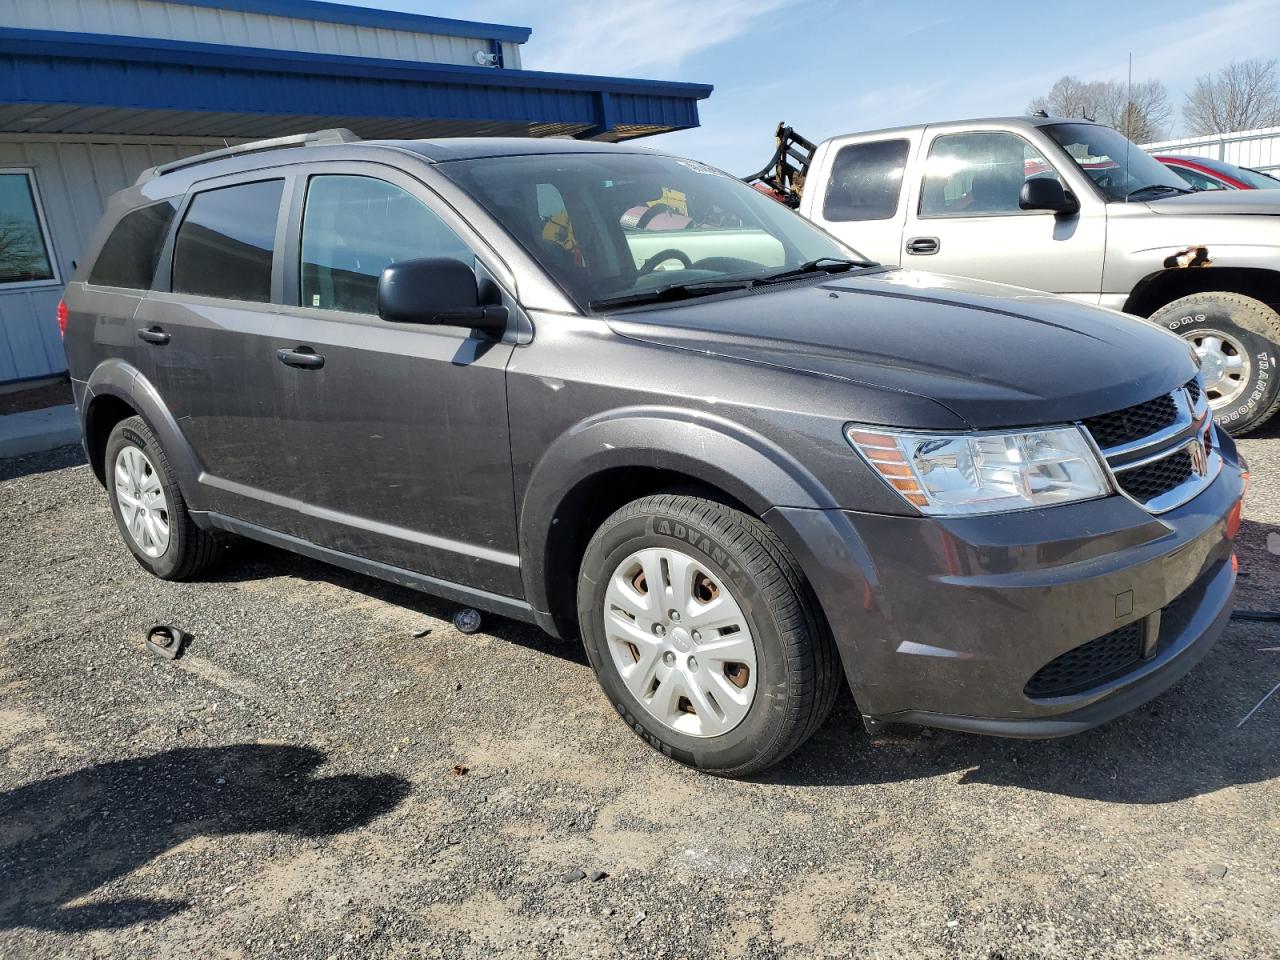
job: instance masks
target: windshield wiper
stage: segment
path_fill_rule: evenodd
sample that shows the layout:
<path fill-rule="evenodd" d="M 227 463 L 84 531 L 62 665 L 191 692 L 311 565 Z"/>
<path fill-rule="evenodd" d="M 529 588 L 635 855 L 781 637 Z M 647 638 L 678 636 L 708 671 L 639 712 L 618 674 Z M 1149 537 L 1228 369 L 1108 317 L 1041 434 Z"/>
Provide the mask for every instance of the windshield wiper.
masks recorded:
<path fill-rule="evenodd" d="M 858 261 L 833 257 L 821 257 L 801 264 L 797 267 L 756 279 L 755 284 L 769 284 L 781 282 L 819 272 L 833 273 L 846 271 L 855 268 L 873 266 L 871 261 Z"/>
<path fill-rule="evenodd" d="M 638 291 L 590 301 L 588 305 L 593 310 L 605 308 L 690 299 L 699 296 L 772 284 L 820 272 L 833 273 L 860 267 L 875 266 L 871 261 L 857 261 L 832 257 L 823 257 L 803 263 L 797 267 L 762 277 L 744 277 L 733 279 L 713 279 L 674 284 L 662 287 Z"/>
<path fill-rule="evenodd" d="M 1136 198 L 1140 195 L 1153 191 L 1169 191 L 1180 195 L 1193 193 L 1192 190 L 1171 185 L 1161 184 L 1150 184 L 1135 189 L 1129 192 L 1125 197 L 1126 202 Z"/>
<path fill-rule="evenodd" d="M 673 284 L 667 286 L 631 292 L 610 297 L 591 300 L 588 305 L 592 310 L 650 303 L 684 300 L 726 291 L 749 288 L 755 284 L 756 280 L 744 278 L 732 280 L 707 280 Z"/>

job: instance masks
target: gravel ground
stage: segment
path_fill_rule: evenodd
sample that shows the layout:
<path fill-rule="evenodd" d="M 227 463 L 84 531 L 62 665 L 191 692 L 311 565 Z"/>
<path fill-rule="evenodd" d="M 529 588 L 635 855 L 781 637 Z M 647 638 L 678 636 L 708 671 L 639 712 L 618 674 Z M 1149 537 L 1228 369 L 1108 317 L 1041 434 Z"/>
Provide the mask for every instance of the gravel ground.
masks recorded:
<path fill-rule="evenodd" d="M 1162 699 L 1104 728 L 1060 742 L 1014 742 L 903 728 L 872 742 L 862 731 L 847 697 L 815 740 L 762 780 L 735 783 L 690 772 L 652 753 L 611 714 L 579 650 L 495 617 L 475 636 L 454 631 L 449 604 L 268 549 L 245 544 L 212 581 L 169 585 L 146 576 L 119 542 L 103 493 L 74 448 L 0 464 L 0 958 L 689 957 L 1276 958 L 1280 946 L 1280 695 L 1239 728 L 1236 724 L 1280 678 L 1280 626 L 1234 622 L 1210 658 Z M 1277 607 L 1280 562 L 1264 545 L 1280 524 L 1280 430 L 1243 444 L 1255 474 L 1242 540 L 1242 608 Z M 154 621 L 174 622 L 194 634 L 185 656 L 171 663 L 143 653 L 141 634 Z M 570 870 L 607 875 L 565 881 Z"/>

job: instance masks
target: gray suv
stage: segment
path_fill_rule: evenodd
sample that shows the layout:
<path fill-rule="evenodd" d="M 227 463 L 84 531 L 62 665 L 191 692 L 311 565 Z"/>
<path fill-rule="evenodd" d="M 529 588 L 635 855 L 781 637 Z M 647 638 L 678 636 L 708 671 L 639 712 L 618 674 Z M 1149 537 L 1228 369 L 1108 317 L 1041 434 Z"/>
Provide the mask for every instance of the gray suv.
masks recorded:
<path fill-rule="evenodd" d="M 229 536 L 251 538 L 581 639 L 604 692 L 628 726 L 667 756 L 720 775 L 749 775 L 787 756 L 823 722 L 845 681 L 870 731 L 897 721 L 1009 736 L 1050 737 L 1089 728 L 1160 694 L 1207 652 L 1230 614 L 1235 576 L 1232 544 L 1247 476 L 1230 437 L 1213 424 L 1193 351 L 1179 338 L 1139 320 L 1030 291 L 879 267 L 765 195 L 706 165 L 634 147 L 552 140 L 361 141 L 339 130 L 233 148 L 155 168 L 115 198 L 60 311 L 86 448 L 126 544 L 143 567 L 165 580 L 196 577 L 218 559 Z"/>

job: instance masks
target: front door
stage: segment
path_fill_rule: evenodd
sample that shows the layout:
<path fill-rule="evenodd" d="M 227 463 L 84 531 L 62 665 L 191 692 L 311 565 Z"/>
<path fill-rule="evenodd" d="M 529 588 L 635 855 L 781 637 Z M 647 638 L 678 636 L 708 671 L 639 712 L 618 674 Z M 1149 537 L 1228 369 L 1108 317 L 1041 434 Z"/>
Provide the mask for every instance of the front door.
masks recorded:
<path fill-rule="evenodd" d="M 399 260 L 448 256 L 476 265 L 476 254 L 444 220 L 428 190 L 408 176 L 382 167 L 346 166 L 298 176 L 289 231 L 291 246 L 283 308 L 270 350 L 281 429 L 279 455 L 289 476 L 281 489 L 295 515 L 293 533 L 320 546 L 508 596 L 521 595 L 504 373 L 513 346 L 461 327 L 389 323 L 376 316 L 376 287 L 382 269 Z"/>
<path fill-rule="evenodd" d="M 1018 206 L 1023 182 L 1034 177 L 1062 178 L 1052 164 L 1028 141 L 1012 131 L 989 131 L 935 134 L 925 145 L 927 152 L 921 180 L 915 187 L 903 242 L 902 265 L 914 269 L 994 281 L 1072 296 L 1096 304 L 1100 293 L 1105 241 L 1105 208 L 1086 202 L 1079 213 L 1062 217 L 1046 211 L 1024 211 Z"/>

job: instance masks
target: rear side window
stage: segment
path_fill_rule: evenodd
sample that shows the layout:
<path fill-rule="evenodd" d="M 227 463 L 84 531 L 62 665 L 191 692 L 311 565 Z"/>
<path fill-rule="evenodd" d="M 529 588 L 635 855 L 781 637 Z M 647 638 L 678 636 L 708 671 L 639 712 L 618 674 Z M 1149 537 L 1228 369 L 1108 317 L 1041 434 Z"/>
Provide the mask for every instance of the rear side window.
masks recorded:
<path fill-rule="evenodd" d="M 284 180 L 271 180 L 208 190 L 195 195 L 179 230 L 175 241 L 172 286 L 174 292 L 257 302 L 269 302 L 277 222 Z"/>
<path fill-rule="evenodd" d="M 303 306 L 375 315 L 377 282 L 384 268 L 399 261 L 431 257 L 451 257 L 471 264 L 475 257 L 463 241 L 419 199 L 391 183 L 364 176 L 328 175 L 314 177 L 309 181 L 302 231 L 301 264 L 301 302 Z"/>
<path fill-rule="evenodd" d="M 165 200 L 130 212 L 119 221 L 108 237 L 89 275 L 89 282 L 93 284 L 138 289 L 150 288 L 163 246 L 176 211 L 176 200 Z"/>
<path fill-rule="evenodd" d="M 905 138 L 848 145 L 839 150 L 834 161 L 823 208 L 823 216 L 827 221 L 840 222 L 891 219 L 897 211 L 909 146 Z"/>

